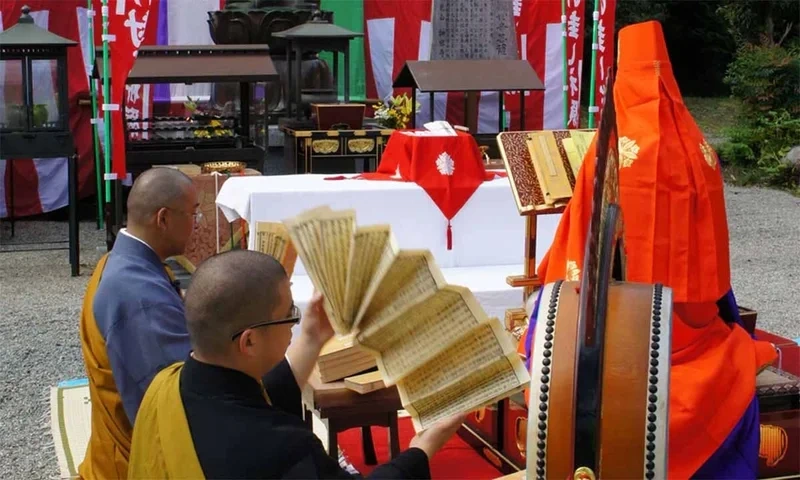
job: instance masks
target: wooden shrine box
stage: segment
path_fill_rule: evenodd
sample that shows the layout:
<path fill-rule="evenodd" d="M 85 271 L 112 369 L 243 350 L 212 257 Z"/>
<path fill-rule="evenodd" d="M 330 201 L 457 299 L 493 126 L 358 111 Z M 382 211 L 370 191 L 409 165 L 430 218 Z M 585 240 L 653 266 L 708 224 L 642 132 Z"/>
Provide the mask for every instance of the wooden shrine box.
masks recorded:
<path fill-rule="evenodd" d="M 155 101 L 147 122 L 143 122 L 133 109 L 127 112 L 125 102 L 122 106 L 127 168 L 134 181 L 142 172 L 155 166 L 181 164 L 201 164 L 209 162 L 245 162 L 247 167 L 258 172 L 263 171 L 267 142 L 268 118 L 266 106 L 255 100 L 256 85 L 261 84 L 275 86 L 280 77 L 271 59 L 267 45 L 230 45 L 153 45 L 140 47 L 125 84 L 134 91 L 156 85 L 173 85 L 210 84 L 210 95 L 203 100 L 196 98 L 196 109 L 183 108 L 173 113 L 171 101 Z M 107 226 L 107 248 L 111 249 L 118 232 L 124 225 L 125 196 L 129 189 L 122 184 L 122 178 L 111 182 L 112 195 Z M 93 76 L 98 79 L 103 69 L 100 58 L 95 61 Z"/>
<path fill-rule="evenodd" d="M 505 409 L 504 405 L 508 400 L 503 400 L 494 404 L 479 409 L 469 414 L 464 424 L 458 433 L 461 438 L 497 468 L 503 470 L 505 462 L 497 455 L 502 445 L 501 439 L 502 433 L 502 413 Z"/>
<path fill-rule="evenodd" d="M 527 418 L 528 412 L 527 405 L 525 405 L 524 394 L 521 392 L 510 398 L 507 404 L 507 409 L 504 413 L 503 435 L 504 435 L 503 447 L 501 451 L 504 457 L 508 458 L 512 464 L 520 468 L 525 468 L 526 462 Z"/>
<path fill-rule="evenodd" d="M 323 104 L 313 103 L 312 106 L 314 114 L 316 118 L 316 130 L 357 130 L 362 129 L 365 112 L 365 104 L 340 104 L 336 103 L 328 104 Z"/>
<path fill-rule="evenodd" d="M 285 125 L 281 128 L 284 134 L 284 157 L 287 164 L 296 164 L 296 173 L 320 173 L 317 167 L 322 166 L 322 170 L 328 169 L 326 173 L 333 171 L 340 173 L 350 172 L 374 171 L 379 164 L 384 150 L 389 138 L 394 130 L 389 129 L 369 128 L 353 130 L 321 130 L 295 129 Z"/>

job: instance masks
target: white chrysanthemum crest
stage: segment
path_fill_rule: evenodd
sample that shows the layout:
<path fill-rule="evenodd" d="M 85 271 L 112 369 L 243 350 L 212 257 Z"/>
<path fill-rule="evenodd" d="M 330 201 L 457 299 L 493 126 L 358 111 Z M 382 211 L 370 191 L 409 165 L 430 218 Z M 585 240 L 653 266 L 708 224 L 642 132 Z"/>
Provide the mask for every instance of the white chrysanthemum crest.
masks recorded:
<path fill-rule="evenodd" d="M 436 161 L 436 167 L 440 174 L 449 176 L 453 175 L 454 171 L 454 159 L 446 152 L 442 152 L 438 157 Z"/>

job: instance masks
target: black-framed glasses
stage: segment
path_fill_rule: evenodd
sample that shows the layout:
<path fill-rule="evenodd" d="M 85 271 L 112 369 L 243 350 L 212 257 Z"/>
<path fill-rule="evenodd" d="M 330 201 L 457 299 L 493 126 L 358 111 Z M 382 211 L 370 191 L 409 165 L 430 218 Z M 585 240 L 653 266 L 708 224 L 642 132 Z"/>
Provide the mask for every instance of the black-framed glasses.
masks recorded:
<path fill-rule="evenodd" d="M 287 318 L 272 320 L 260 322 L 249 326 L 231 336 L 232 341 L 242 334 L 247 330 L 257 328 L 268 326 L 287 324 L 297 324 L 301 319 L 301 311 L 296 305 L 292 305 L 291 313 Z"/>

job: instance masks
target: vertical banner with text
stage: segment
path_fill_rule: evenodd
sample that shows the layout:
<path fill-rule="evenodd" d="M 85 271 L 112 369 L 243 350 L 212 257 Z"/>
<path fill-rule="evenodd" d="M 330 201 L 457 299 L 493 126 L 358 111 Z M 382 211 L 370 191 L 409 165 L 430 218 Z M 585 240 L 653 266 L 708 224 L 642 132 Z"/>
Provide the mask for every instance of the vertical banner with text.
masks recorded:
<path fill-rule="evenodd" d="M 148 22 L 151 17 L 155 17 L 158 10 L 158 0 L 110 0 L 109 5 L 109 34 L 115 36 L 114 41 L 110 43 L 111 68 L 111 104 L 118 105 L 119 109 L 111 111 L 112 153 L 112 171 L 119 180 L 124 180 L 127 174 L 125 149 L 126 143 L 122 114 L 122 105 L 126 105 L 126 119 L 142 119 L 143 106 L 147 104 L 147 111 L 150 106 L 147 93 L 144 85 L 125 85 L 139 48 L 144 43 Z M 142 128 L 137 125 L 131 124 L 131 129 Z"/>
<path fill-rule="evenodd" d="M 606 85 L 609 69 L 613 68 L 615 58 L 614 53 L 615 39 L 615 20 L 616 0 L 599 0 L 599 18 L 597 40 L 597 58 L 595 66 L 596 70 L 595 101 L 596 107 L 590 106 L 590 115 L 594 115 L 594 124 L 599 126 L 600 114 L 604 105 L 607 94 L 606 89 Z"/>
<path fill-rule="evenodd" d="M 585 7 L 584 2 L 589 0 L 567 0 L 567 8 L 566 12 L 567 18 L 567 83 L 569 107 L 568 111 L 567 128 L 572 129 L 580 128 L 581 81 L 582 77 L 584 35 L 585 25 Z"/>

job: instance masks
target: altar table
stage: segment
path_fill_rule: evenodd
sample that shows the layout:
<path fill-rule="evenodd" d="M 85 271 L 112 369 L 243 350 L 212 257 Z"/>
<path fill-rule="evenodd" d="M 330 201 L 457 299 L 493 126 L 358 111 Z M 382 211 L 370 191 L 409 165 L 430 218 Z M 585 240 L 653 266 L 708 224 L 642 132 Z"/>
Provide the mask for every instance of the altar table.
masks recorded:
<path fill-rule="evenodd" d="M 448 251 L 446 239 L 447 220 L 423 189 L 410 182 L 355 180 L 326 180 L 330 175 L 296 175 L 229 178 L 222 187 L 216 202 L 229 221 L 244 218 L 253 230 L 254 221 L 280 222 L 311 208 L 327 205 L 334 209 L 355 209 L 357 223 L 361 225 L 390 224 L 400 249 L 429 249 L 441 268 L 498 266 L 503 265 L 518 266 L 521 273 L 524 252 L 525 220 L 518 213 L 507 178 L 499 178 L 482 184 L 452 221 L 453 249 Z M 546 252 L 552 242 L 560 215 L 549 215 L 538 218 L 537 252 Z M 299 258 L 295 270 L 295 275 L 307 275 Z M 255 249 L 255 238 L 250 234 L 248 248 Z"/>

